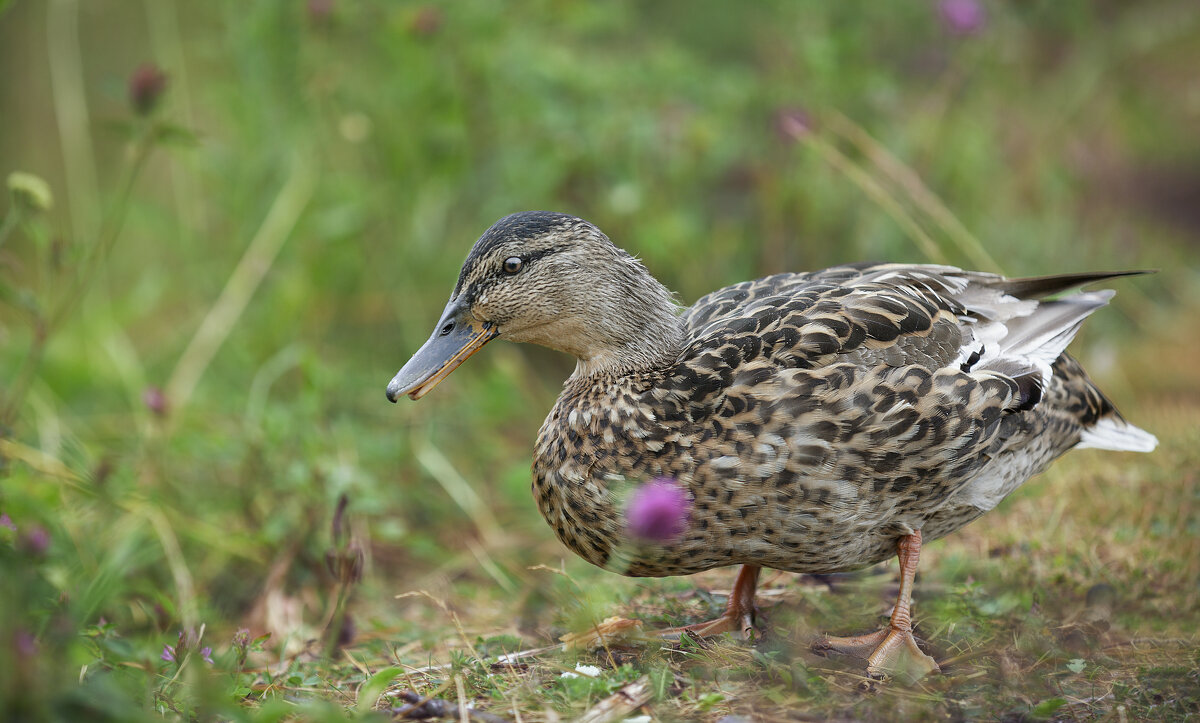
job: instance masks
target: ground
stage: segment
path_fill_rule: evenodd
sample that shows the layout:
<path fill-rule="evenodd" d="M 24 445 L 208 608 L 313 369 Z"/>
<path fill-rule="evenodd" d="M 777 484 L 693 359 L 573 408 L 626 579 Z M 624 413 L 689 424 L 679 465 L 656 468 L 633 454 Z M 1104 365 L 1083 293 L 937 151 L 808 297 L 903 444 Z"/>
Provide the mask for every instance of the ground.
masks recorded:
<path fill-rule="evenodd" d="M 914 683 L 870 680 L 857 660 L 816 657 L 807 647 L 822 632 L 851 633 L 872 629 L 885 619 L 898 581 L 896 564 L 822 578 L 767 572 L 760 587 L 762 639 L 751 646 L 728 637 L 677 644 L 621 640 L 602 648 L 565 650 L 557 638 L 614 616 L 637 618 L 651 628 L 685 624 L 716 615 L 732 581 L 732 569 L 669 580 L 630 580 L 558 558 L 519 573 L 517 587 L 506 591 L 473 556 L 395 586 L 402 604 L 393 625 L 364 632 L 333 668 L 300 655 L 284 673 L 269 677 L 282 690 L 375 707 L 398 707 L 403 690 L 448 701 L 456 716 L 459 702 L 513 720 L 554 720 L 584 713 L 621 688 L 648 678 L 650 699 L 640 712 L 662 720 L 717 720 L 731 715 L 753 720 L 940 720 L 951 719 L 1112 721 L 1189 719 L 1200 713 L 1200 643 L 1196 636 L 1200 572 L 1197 472 L 1200 467 L 1200 407 L 1164 404 L 1139 416 L 1153 420 L 1162 445 L 1151 457 L 1092 451 L 1073 452 L 1004 502 L 1000 508 L 951 537 L 925 547 L 916 592 L 916 631 L 944 671 Z M 511 553 L 502 546 L 482 553 L 506 568 Z M 563 676 L 582 664 L 598 667 L 595 678 Z M 500 655 L 536 650 L 504 665 Z"/>

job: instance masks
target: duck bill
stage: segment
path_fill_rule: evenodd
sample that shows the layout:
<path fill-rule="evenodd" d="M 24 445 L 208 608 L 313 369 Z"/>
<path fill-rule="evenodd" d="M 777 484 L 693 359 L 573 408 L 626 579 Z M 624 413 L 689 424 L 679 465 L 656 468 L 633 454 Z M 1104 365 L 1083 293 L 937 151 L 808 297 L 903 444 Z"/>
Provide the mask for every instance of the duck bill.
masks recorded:
<path fill-rule="evenodd" d="M 490 323 L 481 322 L 474 318 L 466 307 L 452 299 L 448 304 L 432 335 L 387 385 L 387 398 L 394 403 L 404 394 L 416 401 L 430 391 L 468 358 L 480 349 L 498 333 Z"/>

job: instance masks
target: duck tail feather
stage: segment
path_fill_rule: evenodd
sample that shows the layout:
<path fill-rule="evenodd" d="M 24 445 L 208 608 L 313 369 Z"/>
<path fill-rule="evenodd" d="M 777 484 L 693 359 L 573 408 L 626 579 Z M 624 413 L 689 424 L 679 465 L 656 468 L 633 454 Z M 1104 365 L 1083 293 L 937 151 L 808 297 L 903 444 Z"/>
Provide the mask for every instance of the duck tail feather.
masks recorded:
<path fill-rule="evenodd" d="M 1157 273 L 1157 270 L 1127 270 L 1114 272 L 1086 272 L 1046 276 L 1002 279 L 991 285 L 1016 298 L 1038 299 L 1064 292 L 1095 282 L 1114 278 Z"/>
<path fill-rule="evenodd" d="M 1158 441 L 1154 435 L 1128 423 L 1117 415 L 1109 415 L 1100 418 L 1092 425 L 1083 430 L 1077 448 L 1092 448 L 1118 451 L 1151 452 L 1156 448 Z"/>

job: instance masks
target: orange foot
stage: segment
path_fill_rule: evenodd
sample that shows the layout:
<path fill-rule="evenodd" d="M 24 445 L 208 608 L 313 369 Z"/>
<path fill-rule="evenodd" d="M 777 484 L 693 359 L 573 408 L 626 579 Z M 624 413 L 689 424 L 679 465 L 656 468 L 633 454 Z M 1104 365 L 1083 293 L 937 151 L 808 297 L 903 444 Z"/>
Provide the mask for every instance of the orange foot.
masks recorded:
<path fill-rule="evenodd" d="M 934 659 L 920 650 L 912 633 L 911 598 L 922 540 L 921 531 L 917 530 L 897 540 L 897 552 L 900 564 L 901 579 L 897 602 L 894 607 L 888 627 L 866 635 L 847 637 L 824 637 L 813 644 L 811 649 L 820 654 L 835 652 L 867 659 L 867 673 L 875 678 L 890 675 L 914 682 L 929 673 L 941 671 Z"/>
<path fill-rule="evenodd" d="M 686 634 L 699 638 L 711 637 L 729 632 L 742 639 L 751 640 L 755 639 L 754 614 L 754 599 L 760 567 L 745 564 L 739 572 L 724 613 L 716 619 L 687 626 L 666 629 L 655 632 L 658 636 L 668 639 L 677 639 Z"/>
<path fill-rule="evenodd" d="M 655 632 L 661 638 L 673 640 L 681 638 L 685 634 L 698 638 L 712 637 L 726 633 L 732 633 L 735 637 L 745 640 L 755 640 L 755 630 L 753 622 L 753 611 L 734 611 L 728 610 L 718 618 L 687 626 L 664 629 Z"/>
<path fill-rule="evenodd" d="M 913 683 L 931 672 L 940 672 L 940 668 L 934 659 L 920 650 L 910 629 L 900 629 L 890 626 L 873 633 L 858 636 L 844 637 L 825 636 L 812 644 L 812 650 L 818 654 L 839 653 L 867 660 L 867 674 L 873 677 L 895 676 Z"/>

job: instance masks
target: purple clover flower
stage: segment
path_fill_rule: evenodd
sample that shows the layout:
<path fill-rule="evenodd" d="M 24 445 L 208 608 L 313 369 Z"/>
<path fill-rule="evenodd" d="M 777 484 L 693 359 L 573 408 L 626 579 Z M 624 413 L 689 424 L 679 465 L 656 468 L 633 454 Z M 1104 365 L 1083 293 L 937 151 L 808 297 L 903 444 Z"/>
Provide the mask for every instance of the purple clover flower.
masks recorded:
<path fill-rule="evenodd" d="M 193 631 L 180 631 L 176 644 L 172 646 L 166 643 L 160 656 L 162 660 L 180 665 L 186 660 L 200 640 L 200 636 Z M 199 654 L 206 663 L 212 664 L 212 648 L 207 646 L 199 650 Z M 200 633 L 203 634 L 203 628 Z"/>
<path fill-rule="evenodd" d="M 235 648 L 244 649 L 248 648 L 251 640 L 249 630 L 245 628 L 241 628 L 235 633 L 232 639 L 232 644 Z"/>
<path fill-rule="evenodd" d="M 980 33 L 985 27 L 987 23 L 987 13 L 982 3 L 978 0 L 942 0 L 939 4 L 939 11 L 943 24 L 950 33 L 961 36 L 968 36 Z"/>
<path fill-rule="evenodd" d="M 4 527 L 11 530 L 11 531 L 16 532 L 17 528 L 15 524 L 11 519 L 7 513 L 0 513 L 0 527 Z"/>
<path fill-rule="evenodd" d="M 250 649 L 251 639 L 249 630 L 244 628 L 238 630 L 234 635 L 232 639 L 232 647 L 236 655 L 236 666 L 239 671 L 244 667 Z"/>
<path fill-rule="evenodd" d="M 658 478 L 634 491 L 628 501 L 625 511 L 627 525 L 633 537 L 652 542 L 668 542 L 678 538 L 686 530 L 691 508 L 689 493 L 672 479 Z"/>
<path fill-rule="evenodd" d="M 38 558 L 43 557 L 46 553 L 50 545 L 51 539 L 47 530 L 40 526 L 33 526 L 26 531 L 22 540 L 22 546 L 25 551 Z"/>

